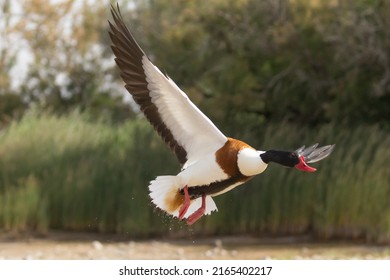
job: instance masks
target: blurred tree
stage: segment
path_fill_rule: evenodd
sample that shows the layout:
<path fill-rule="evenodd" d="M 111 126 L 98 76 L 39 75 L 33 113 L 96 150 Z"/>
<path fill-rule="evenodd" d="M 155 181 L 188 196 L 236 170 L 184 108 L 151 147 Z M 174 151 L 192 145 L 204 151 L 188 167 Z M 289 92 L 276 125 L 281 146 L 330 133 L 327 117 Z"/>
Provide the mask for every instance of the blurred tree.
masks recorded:
<path fill-rule="evenodd" d="M 95 117 L 102 117 L 117 121 L 133 116 L 132 108 L 124 103 L 121 90 L 113 72 L 115 68 L 111 53 L 107 52 L 108 46 L 102 44 L 106 42 L 108 8 L 104 1 L 75 1 L 67 0 L 51 2 L 40 0 L 24 0 L 19 3 L 22 15 L 15 28 L 27 43 L 33 62 L 28 67 L 28 72 L 21 87 L 21 96 L 30 104 L 34 103 L 41 107 L 59 113 L 65 113 L 77 107 L 83 111 L 89 111 Z"/>
<path fill-rule="evenodd" d="M 331 122 L 350 124 L 363 122 L 376 123 L 389 127 L 390 111 L 390 66 L 389 62 L 390 46 L 390 2 L 378 0 L 313 0 L 309 1 L 299 0 L 260 1 L 250 0 L 181 1 L 177 0 L 128 0 L 119 2 L 123 14 L 136 38 L 157 66 L 168 73 L 215 122 L 229 133 L 239 132 L 241 125 L 255 129 L 267 121 L 285 121 L 315 125 Z M 24 102 L 29 104 L 33 103 L 60 113 L 65 113 L 76 107 L 91 113 L 93 117 L 103 116 L 117 121 L 134 116 L 132 107 L 122 101 L 123 89 L 114 62 L 107 33 L 108 27 L 109 9 L 107 1 L 70 1 L 22 0 L 11 4 L 18 6 L 20 16 L 15 21 L 7 14 L 12 1 L 5 1 L 1 8 L 4 16 L 0 24 L 13 27 L 1 29 L 2 35 L 19 34 L 20 40 L 27 44 L 32 60 L 28 65 L 28 71 L 20 89 L 21 95 L 10 97 L 17 109 Z M 13 94 L 10 90 L 10 69 L 14 67 L 19 46 L 13 47 L 2 44 L 0 64 L 1 93 Z"/>
<path fill-rule="evenodd" d="M 11 119 L 20 117 L 23 113 L 26 107 L 26 106 L 21 97 L 15 91 L 12 86 L 11 71 L 14 66 L 15 66 L 16 62 L 17 53 L 19 49 L 11 43 L 11 35 L 13 32 L 14 24 L 11 20 L 10 9 L 10 1 L 5 0 L 0 3 L 0 127 L 7 125 Z"/>
<path fill-rule="evenodd" d="M 10 83 L 9 70 L 14 63 L 15 57 L 15 52 L 11 53 L 12 50 L 9 47 L 7 43 L 8 39 L 10 24 L 9 5 L 9 1 L 5 1 L 1 3 L 0 10 L 2 18 L 0 28 L 0 69 L 0 93 L 3 94 L 10 88 Z"/>
<path fill-rule="evenodd" d="M 236 1 L 230 0 L 206 2 L 202 1 L 159 0 L 155 1 L 139 1 L 130 16 L 132 29 L 156 64 L 161 67 L 218 123 L 231 131 L 243 124 L 257 127 L 265 121 L 289 121 L 315 125 L 332 121 L 350 124 L 363 122 L 388 124 L 390 119 L 389 64 L 390 44 L 389 37 L 390 1 L 327 1 L 323 0 L 311 1 L 296 0 L 264 1 L 246 0 Z"/>

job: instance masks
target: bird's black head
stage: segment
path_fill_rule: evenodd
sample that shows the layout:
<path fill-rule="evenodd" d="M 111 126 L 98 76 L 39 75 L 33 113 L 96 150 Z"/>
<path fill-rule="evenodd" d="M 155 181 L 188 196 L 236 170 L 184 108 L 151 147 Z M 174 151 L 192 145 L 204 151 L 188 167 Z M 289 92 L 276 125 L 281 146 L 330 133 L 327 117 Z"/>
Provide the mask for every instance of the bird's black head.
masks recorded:
<path fill-rule="evenodd" d="M 263 161 L 264 162 L 268 164 L 270 162 L 274 162 L 287 167 L 294 167 L 301 162 L 300 161 L 298 154 L 295 152 L 285 151 L 273 150 L 269 150 L 264 153 L 260 155 Z"/>

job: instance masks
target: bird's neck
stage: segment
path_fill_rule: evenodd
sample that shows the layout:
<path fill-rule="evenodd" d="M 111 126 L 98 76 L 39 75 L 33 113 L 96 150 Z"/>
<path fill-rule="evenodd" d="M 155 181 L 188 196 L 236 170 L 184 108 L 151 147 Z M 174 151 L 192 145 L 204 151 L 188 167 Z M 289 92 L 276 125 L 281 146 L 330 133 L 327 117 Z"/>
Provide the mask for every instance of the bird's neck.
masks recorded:
<path fill-rule="evenodd" d="M 267 164 L 271 162 L 277 163 L 284 166 L 291 167 L 292 167 L 289 161 L 290 161 L 289 156 L 292 153 L 287 151 L 272 150 L 268 150 L 260 155 L 261 160 Z"/>

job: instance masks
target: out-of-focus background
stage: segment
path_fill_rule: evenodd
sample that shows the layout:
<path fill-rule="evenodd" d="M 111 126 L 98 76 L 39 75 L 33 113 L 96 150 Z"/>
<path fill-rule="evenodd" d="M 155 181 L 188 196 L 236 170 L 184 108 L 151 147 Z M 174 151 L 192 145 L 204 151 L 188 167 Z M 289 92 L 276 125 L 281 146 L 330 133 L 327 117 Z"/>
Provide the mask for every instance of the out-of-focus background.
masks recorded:
<path fill-rule="evenodd" d="M 320 241 L 342 240 L 382 245 L 390 242 L 390 2 L 382 0 L 218 0 L 214 1 L 142 0 L 119 1 L 123 17 L 138 41 L 153 62 L 171 77 L 226 135 L 243 140 L 260 149 L 280 148 L 295 149 L 303 145 L 336 143 L 336 149 L 330 157 L 317 165 L 318 172 L 310 174 L 274 166 L 250 182 L 215 199 L 220 211 L 202 219 L 190 228 L 168 217 L 153 207 L 148 196 L 147 184 L 158 175 L 175 174 L 181 169 L 175 158 L 142 116 L 124 88 L 115 65 L 108 35 L 109 1 L 95 0 L 0 0 L 0 228 L 5 241 L 18 236 L 49 236 L 52 231 L 69 232 L 100 234 L 127 240 L 158 238 L 197 240 L 225 236 L 250 236 L 254 238 L 303 237 Z"/>

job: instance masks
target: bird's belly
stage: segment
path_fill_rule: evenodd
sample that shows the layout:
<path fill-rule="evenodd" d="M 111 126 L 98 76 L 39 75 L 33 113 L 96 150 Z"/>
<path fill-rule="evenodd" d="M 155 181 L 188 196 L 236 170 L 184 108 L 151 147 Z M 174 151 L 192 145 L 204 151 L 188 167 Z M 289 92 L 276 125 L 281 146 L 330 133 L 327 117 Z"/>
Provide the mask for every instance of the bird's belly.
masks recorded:
<path fill-rule="evenodd" d="M 211 194 L 211 196 L 217 196 L 223 194 L 227 192 L 244 183 L 244 181 L 240 181 L 240 182 L 235 183 L 227 187 L 226 187 L 220 191 L 218 192 L 214 192 L 216 193 Z"/>
<path fill-rule="evenodd" d="M 215 156 L 209 156 L 193 164 L 178 174 L 181 179 L 183 183 L 183 188 L 185 184 L 190 188 L 196 186 L 208 185 L 214 182 L 228 179 L 228 176 L 222 169 L 215 160 Z"/>
<path fill-rule="evenodd" d="M 195 198 L 200 196 L 204 194 L 212 196 L 217 196 L 227 192 L 240 185 L 251 179 L 253 177 L 247 177 L 242 175 L 234 177 L 231 177 L 225 180 L 213 182 L 209 184 L 205 185 L 192 186 L 192 187 L 188 189 L 190 196 L 195 197 Z"/>
<path fill-rule="evenodd" d="M 251 179 L 253 176 L 246 176 L 239 173 L 235 175 L 231 176 L 225 173 L 216 161 L 214 156 L 209 156 L 188 167 L 178 174 L 182 182 L 181 188 L 188 186 L 189 195 L 193 198 L 199 197 L 204 194 L 212 196 L 216 196 L 224 193 Z M 180 191 L 184 194 L 183 190 Z"/>

